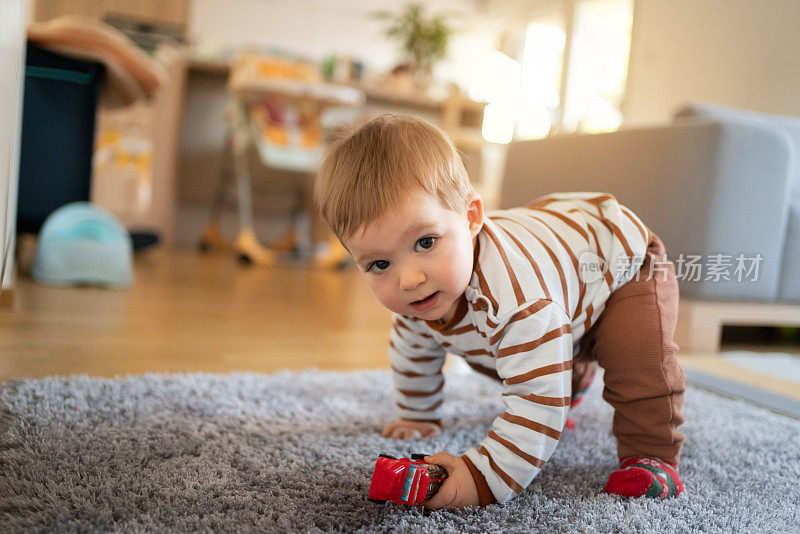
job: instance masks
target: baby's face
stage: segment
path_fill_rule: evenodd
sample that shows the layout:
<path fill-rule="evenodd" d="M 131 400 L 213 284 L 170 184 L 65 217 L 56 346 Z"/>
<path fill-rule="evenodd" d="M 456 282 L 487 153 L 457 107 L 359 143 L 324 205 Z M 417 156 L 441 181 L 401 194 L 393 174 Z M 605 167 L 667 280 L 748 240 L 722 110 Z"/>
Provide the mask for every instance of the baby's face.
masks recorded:
<path fill-rule="evenodd" d="M 474 241 L 483 223 L 483 206 L 479 195 L 471 197 L 469 208 L 460 213 L 449 210 L 422 192 L 410 194 L 398 208 L 356 231 L 345 243 L 376 297 L 385 307 L 394 312 L 426 320 L 449 319 L 454 312 L 459 298 L 469 283 L 472 274 Z"/>

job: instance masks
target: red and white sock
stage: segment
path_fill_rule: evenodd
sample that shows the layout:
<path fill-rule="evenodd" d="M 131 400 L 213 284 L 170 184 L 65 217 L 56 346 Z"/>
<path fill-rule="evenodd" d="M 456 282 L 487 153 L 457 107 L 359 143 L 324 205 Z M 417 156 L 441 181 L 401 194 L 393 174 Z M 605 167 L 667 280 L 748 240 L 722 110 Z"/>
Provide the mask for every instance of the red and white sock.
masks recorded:
<path fill-rule="evenodd" d="M 611 473 L 604 489 L 605 492 L 628 497 L 646 497 L 663 499 L 679 495 L 683 490 L 683 486 L 680 480 L 677 467 L 657 458 L 635 457 L 628 457 L 621 460 L 619 469 Z"/>

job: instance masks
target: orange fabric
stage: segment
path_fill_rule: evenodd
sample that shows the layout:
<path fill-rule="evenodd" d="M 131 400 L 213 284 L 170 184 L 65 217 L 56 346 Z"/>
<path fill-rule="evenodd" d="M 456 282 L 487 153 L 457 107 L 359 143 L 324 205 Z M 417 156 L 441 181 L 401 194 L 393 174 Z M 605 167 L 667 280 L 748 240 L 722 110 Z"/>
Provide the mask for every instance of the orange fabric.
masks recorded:
<path fill-rule="evenodd" d="M 46 22 L 31 23 L 28 28 L 27 35 L 29 40 L 54 52 L 85 60 L 95 61 L 104 64 L 109 82 L 104 92 L 104 106 L 125 106 L 153 96 L 163 81 L 165 75 L 161 67 L 122 32 L 105 23 L 87 17 L 75 16 L 62 16 Z"/>

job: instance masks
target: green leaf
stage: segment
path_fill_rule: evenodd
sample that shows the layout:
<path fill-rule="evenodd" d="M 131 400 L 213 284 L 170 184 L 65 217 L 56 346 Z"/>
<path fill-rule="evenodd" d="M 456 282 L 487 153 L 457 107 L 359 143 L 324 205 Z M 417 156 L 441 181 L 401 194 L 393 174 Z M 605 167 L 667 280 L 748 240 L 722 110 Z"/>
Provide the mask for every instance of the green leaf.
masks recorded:
<path fill-rule="evenodd" d="M 419 3 L 408 3 L 397 13 L 378 11 L 373 13 L 373 17 L 391 21 L 384 31 L 387 38 L 399 42 L 402 54 L 417 68 L 429 69 L 439 60 L 446 57 L 449 40 L 452 31 L 442 14 L 426 17 L 423 5 Z"/>

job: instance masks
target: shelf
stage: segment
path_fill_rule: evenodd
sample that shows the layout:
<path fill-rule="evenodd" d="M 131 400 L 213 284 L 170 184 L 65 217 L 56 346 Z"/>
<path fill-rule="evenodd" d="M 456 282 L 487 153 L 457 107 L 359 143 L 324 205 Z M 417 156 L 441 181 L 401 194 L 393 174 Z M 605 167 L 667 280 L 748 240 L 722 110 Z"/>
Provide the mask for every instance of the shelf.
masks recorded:
<path fill-rule="evenodd" d="M 445 129 L 445 133 L 450 137 L 454 144 L 460 147 L 479 151 L 486 142 L 482 135 L 481 130 L 476 128 L 459 128 L 457 129 Z"/>

